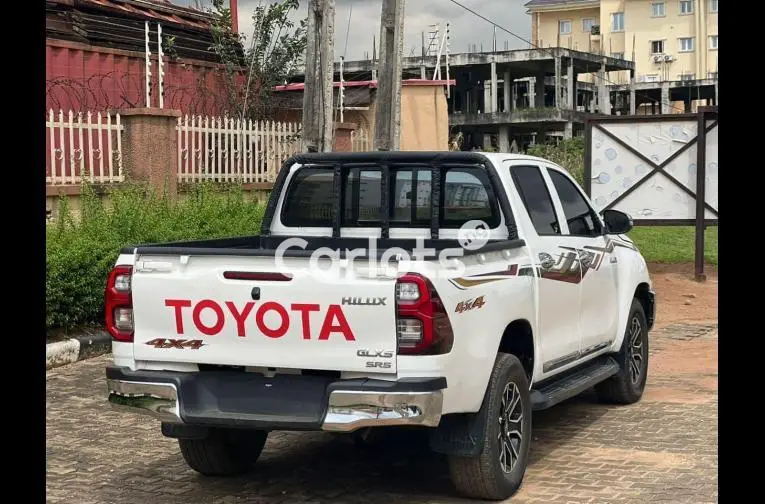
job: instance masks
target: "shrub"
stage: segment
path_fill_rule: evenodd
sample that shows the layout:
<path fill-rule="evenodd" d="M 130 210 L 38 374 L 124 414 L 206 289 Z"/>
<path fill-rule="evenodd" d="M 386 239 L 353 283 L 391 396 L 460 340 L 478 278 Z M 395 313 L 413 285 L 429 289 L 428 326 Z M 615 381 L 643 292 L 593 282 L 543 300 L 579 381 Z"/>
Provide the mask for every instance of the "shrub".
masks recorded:
<path fill-rule="evenodd" d="M 132 186 L 112 192 L 110 204 L 105 204 L 90 187 L 84 186 L 81 201 L 81 215 L 77 219 L 69 210 L 66 200 L 62 200 L 57 219 L 46 227 L 46 324 L 49 329 L 60 328 L 67 330 L 75 326 L 99 324 L 103 319 L 103 297 L 106 278 L 122 247 L 134 244 L 257 234 L 264 214 L 265 205 L 246 201 L 242 189 L 235 186 L 221 188 L 206 184 L 196 184 L 185 199 L 173 203 L 163 196 L 153 194 L 138 186 Z"/>
<path fill-rule="evenodd" d="M 584 172 L 584 148 L 585 146 L 584 137 L 575 137 L 562 141 L 559 145 L 539 144 L 532 146 L 527 150 L 527 154 L 544 158 L 559 165 L 567 170 L 578 183 L 583 186 Z"/>

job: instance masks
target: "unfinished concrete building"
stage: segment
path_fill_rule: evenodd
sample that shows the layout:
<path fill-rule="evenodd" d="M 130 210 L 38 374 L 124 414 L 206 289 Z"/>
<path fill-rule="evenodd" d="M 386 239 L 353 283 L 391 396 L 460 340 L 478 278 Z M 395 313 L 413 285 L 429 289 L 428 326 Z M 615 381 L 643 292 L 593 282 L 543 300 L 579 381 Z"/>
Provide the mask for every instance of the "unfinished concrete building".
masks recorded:
<path fill-rule="evenodd" d="M 451 54 L 449 58 L 448 78 L 455 80 L 456 85 L 449 89 L 448 102 L 450 137 L 460 136 L 462 149 L 494 149 L 509 151 L 517 146 L 519 150 L 525 149 L 529 144 L 573 136 L 582 130 L 586 113 L 611 113 L 613 99 L 604 78 L 596 79 L 597 85 L 577 81 L 580 74 L 593 74 L 603 77 L 607 72 L 635 70 L 631 62 L 564 48 L 531 49 L 476 53 Z M 402 70 L 404 79 L 432 79 L 436 71 L 437 57 L 433 56 L 403 57 Z M 344 81 L 376 79 L 376 60 L 344 62 Z M 444 58 L 440 58 L 441 78 L 448 76 Z M 340 64 L 335 64 L 335 80 L 340 81 Z"/>
<path fill-rule="evenodd" d="M 685 80 L 657 82 L 636 82 L 634 62 L 565 48 L 546 48 L 452 54 L 449 58 L 448 78 L 456 82 L 448 91 L 449 138 L 461 137 L 461 149 L 525 150 L 529 145 L 578 135 L 582 131 L 586 114 L 664 114 L 691 111 L 691 104 L 700 100 L 716 106 L 718 102 L 717 79 Z M 403 57 L 402 68 L 403 79 L 433 79 L 436 74 L 437 56 Z M 343 77 L 345 81 L 376 80 L 376 60 L 344 62 Z M 629 84 L 620 84 L 608 76 L 620 71 Z M 447 70 L 441 57 L 440 77 L 447 78 Z M 335 64 L 335 81 L 340 81 L 340 64 Z M 586 80 L 593 82 L 584 82 L 578 77 L 587 75 Z"/>

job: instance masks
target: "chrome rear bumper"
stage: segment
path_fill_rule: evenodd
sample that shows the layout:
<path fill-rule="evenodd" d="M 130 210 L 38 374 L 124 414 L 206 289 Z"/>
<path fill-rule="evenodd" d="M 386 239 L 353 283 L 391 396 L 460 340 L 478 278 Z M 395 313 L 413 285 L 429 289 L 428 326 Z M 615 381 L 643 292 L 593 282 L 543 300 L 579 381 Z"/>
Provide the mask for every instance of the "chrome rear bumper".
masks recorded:
<path fill-rule="evenodd" d="M 406 384 L 390 381 L 384 389 L 390 390 L 376 390 L 374 386 L 358 391 L 358 381 L 344 390 L 342 380 L 331 383 L 327 390 L 328 394 L 315 400 L 325 403 L 318 408 L 324 414 L 317 415 L 314 422 L 296 419 L 294 423 L 296 430 L 312 429 L 339 432 L 351 432 L 360 428 L 384 426 L 413 426 L 434 427 L 438 426 L 442 415 L 443 391 L 440 387 L 425 391 L 421 386 L 406 390 Z M 268 413 L 260 414 L 258 407 L 260 397 L 241 396 L 255 405 L 254 410 L 239 414 L 232 412 L 222 412 L 214 401 L 210 416 L 200 416 L 197 410 L 193 422 L 184 422 L 183 399 L 176 382 L 128 380 L 109 378 L 107 382 L 109 404 L 116 409 L 149 415 L 165 423 L 174 424 L 191 423 L 212 426 L 233 426 L 280 430 L 292 430 L 289 415 Z M 272 397 L 264 397 L 263 402 L 272 401 Z M 289 397 L 279 400 L 291 401 Z"/>
<path fill-rule="evenodd" d="M 335 390 L 330 395 L 327 413 L 322 425 L 322 430 L 341 432 L 349 432 L 364 427 L 389 426 L 400 426 L 404 425 L 415 426 L 435 427 L 439 424 L 442 412 L 443 394 L 441 390 L 426 392 L 409 392 L 375 393 Z"/>
<path fill-rule="evenodd" d="M 150 415 L 166 423 L 183 423 L 179 411 L 179 403 L 177 390 L 174 384 L 165 383 L 136 382 L 107 379 L 107 385 L 109 393 L 108 400 L 113 409 L 131 411 Z"/>

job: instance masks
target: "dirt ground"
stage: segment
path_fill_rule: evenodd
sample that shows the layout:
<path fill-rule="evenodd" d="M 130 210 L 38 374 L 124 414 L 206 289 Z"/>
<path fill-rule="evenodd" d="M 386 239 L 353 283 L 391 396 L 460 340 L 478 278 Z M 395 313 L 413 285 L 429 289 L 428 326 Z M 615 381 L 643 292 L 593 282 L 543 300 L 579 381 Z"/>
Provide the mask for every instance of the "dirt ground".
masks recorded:
<path fill-rule="evenodd" d="M 656 324 L 657 328 L 681 322 L 708 323 L 717 323 L 717 303 L 718 299 L 717 290 L 718 281 L 716 268 L 709 266 L 704 267 L 708 279 L 703 282 L 694 281 L 694 269 L 692 264 L 677 264 L 673 265 L 659 264 L 649 264 L 649 268 L 657 298 L 657 315 Z"/>

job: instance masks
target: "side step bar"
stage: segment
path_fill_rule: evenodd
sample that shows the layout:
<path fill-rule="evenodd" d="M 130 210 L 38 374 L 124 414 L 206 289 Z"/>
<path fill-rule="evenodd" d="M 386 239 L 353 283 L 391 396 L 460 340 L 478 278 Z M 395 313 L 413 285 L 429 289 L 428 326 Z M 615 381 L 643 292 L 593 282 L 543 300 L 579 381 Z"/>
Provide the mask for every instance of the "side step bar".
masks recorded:
<path fill-rule="evenodd" d="M 616 374 L 619 370 L 619 365 L 613 357 L 608 356 L 596 359 L 593 363 L 545 384 L 540 388 L 531 391 L 532 411 L 544 410 L 573 397 Z"/>

